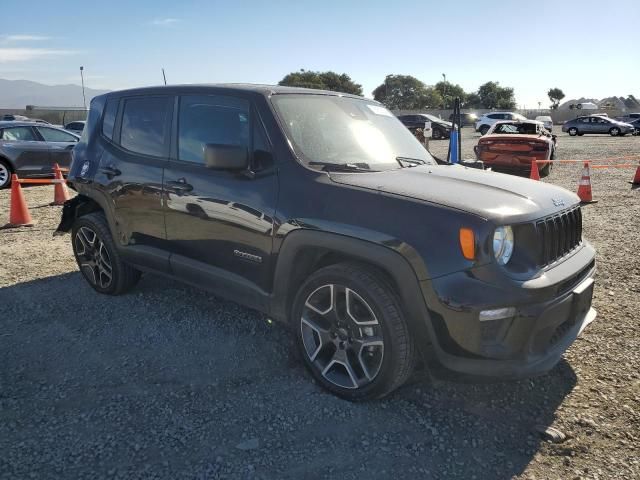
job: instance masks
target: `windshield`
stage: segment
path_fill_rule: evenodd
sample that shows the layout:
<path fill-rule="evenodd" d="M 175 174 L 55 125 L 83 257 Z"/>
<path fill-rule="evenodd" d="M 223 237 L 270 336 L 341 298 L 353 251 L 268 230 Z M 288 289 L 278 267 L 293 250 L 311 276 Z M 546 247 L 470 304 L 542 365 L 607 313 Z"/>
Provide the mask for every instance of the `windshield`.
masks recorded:
<path fill-rule="evenodd" d="M 402 123 L 385 108 L 376 103 L 362 99 L 325 95 L 300 95 L 287 94 L 272 96 L 272 102 L 296 154 L 300 160 L 308 165 L 323 163 L 346 165 L 356 165 L 365 169 L 378 170 L 400 168 L 398 157 L 417 160 L 429 164 L 436 164 L 435 160 Z"/>
<path fill-rule="evenodd" d="M 444 120 L 435 116 L 428 114 L 423 114 L 422 116 L 432 122 L 439 123 L 445 122 Z"/>
<path fill-rule="evenodd" d="M 501 123 L 496 125 L 493 133 L 498 134 L 521 134 L 534 135 L 538 134 L 537 125 L 532 123 Z"/>

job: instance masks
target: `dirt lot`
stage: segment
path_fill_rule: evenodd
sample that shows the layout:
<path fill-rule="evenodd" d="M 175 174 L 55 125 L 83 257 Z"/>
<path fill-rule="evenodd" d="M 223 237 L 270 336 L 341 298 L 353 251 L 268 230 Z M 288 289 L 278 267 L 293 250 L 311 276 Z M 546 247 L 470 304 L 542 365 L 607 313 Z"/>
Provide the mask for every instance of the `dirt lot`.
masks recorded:
<path fill-rule="evenodd" d="M 30 229 L 0 230 L 0 479 L 33 478 L 401 478 L 526 479 L 640 478 L 640 190 L 631 190 L 632 169 L 593 171 L 593 192 L 599 203 L 584 207 L 585 235 L 598 250 L 599 270 L 594 302 L 600 315 L 549 375 L 525 381 L 494 384 L 461 384 L 421 375 L 387 400 L 354 405 L 327 394 L 312 383 L 293 350 L 289 333 L 257 313 L 175 282 L 147 274 L 132 294 L 114 298 L 98 295 L 85 284 L 74 263 L 68 236 L 52 237 L 61 208 L 45 206 L 53 197 L 52 187 L 28 188 L 25 194 L 37 225 Z M 558 158 L 601 158 L 640 153 L 640 137 L 559 137 Z M 548 181 L 576 190 L 581 167 L 576 165 L 556 167 Z M 535 428 L 553 426 L 568 436 L 564 442 L 552 443 L 541 438 Z M 8 191 L 0 191 L 0 225 L 8 219 Z M 464 153 L 469 158 L 477 137 L 465 130 Z M 431 142 L 433 152 L 446 153 L 446 142 Z"/>

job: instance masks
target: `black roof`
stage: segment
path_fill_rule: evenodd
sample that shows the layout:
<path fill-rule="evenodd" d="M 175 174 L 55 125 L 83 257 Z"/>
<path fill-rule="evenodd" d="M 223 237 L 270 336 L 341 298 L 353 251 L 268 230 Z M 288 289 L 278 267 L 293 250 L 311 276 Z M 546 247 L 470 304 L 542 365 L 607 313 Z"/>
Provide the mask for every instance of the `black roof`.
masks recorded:
<path fill-rule="evenodd" d="M 153 86 L 122 90 L 107 93 L 106 96 L 138 95 L 145 94 L 156 94 L 168 91 L 187 93 L 193 91 L 201 91 L 208 88 L 214 89 L 218 91 L 226 90 L 230 93 L 235 92 L 250 92 L 266 96 L 286 94 L 330 95 L 333 96 L 340 96 L 361 99 L 365 98 L 356 95 L 338 92 L 305 88 L 274 85 L 253 84 L 241 83 L 228 83 L 224 84 L 190 84 L 158 86 Z"/>

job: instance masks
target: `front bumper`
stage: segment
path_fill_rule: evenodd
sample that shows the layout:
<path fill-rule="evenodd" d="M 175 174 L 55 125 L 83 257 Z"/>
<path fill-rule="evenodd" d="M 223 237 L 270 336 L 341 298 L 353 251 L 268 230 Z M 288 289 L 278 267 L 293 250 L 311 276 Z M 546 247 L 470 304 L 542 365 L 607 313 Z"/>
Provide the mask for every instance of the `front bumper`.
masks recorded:
<path fill-rule="evenodd" d="M 596 317 L 596 312 L 592 307 L 595 265 L 593 248 L 586 243 L 579 251 L 540 277 L 526 282 L 509 281 L 507 285 L 486 281 L 489 276 L 479 270 L 476 275 L 462 272 L 423 282 L 421 286 L 429 309 L 432 328 L 431 334 L 433 350 L 437 361 L 448 370 L 478 376 L 504 378 L 519 378 L 541 374 L 551 369 L 561 358 L 564 352 Z M 478 313 L 482 310 L 512 306 L 516 308 L 515 316 L 498 320 L 480 321 Z"/>

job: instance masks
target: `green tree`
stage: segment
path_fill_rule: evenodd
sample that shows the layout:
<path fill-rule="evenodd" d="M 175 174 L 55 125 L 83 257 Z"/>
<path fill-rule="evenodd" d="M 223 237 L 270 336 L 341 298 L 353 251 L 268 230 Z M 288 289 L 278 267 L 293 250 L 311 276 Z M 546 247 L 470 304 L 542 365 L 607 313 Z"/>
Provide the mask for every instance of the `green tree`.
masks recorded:
<path fill-rule="evenodd" d="M 362 85 L 354 83 L 348 74 L 339 74 L 332 71 L 321 72 L 317 71 L 308 71 L 301 69 L 300 71 L 287 74 L 279 83 L 279 85 L 336 91 L 344 93 L 348 93 L 358 95 L 362 95 Z"/>
<path fill-rule="evenodd" d="M 565 98 L 565 95 L 561 89 L 557 88 L 551 88 L 547 93 L 549 98 L 552 102 L 551 109 L 556 110 L 558 107 L 562 99 Z"/>
<path fill-rule="evenodd" d="M 478 93 L 482 107 L 488 109 L 495 108 L 508 110 L 515 108 L 514 88 L 505 87 L 501 87 L 499 83 L 490 81 L 480 86 Z"/>
<path fill-rule="evenodd" d="M 412 76 L 408 75 L 387 75 L 384 82 L 380 85 L 372 92 L 374 99 L 381 102 L 388 108 L 394 110 L 416 110 L 426 108 L 437 108 L 442 104 L 443 100 L 435 88 L 426 86 L 423 82 Z"/>
<path fill-rule="evenodd" d="M 443 99 L 442 108 L 453 108 L 453 101 L 456 97 L 460 98 L 462 106 L 463 104 L 464 106 L 467 95 L 464 90 L 461 86 L 457 84 L 453 84 L 447 81 L 439 81 L 434 87 Z"/>
<path fill-rule="evenodd" d="M 472 92 L 466 94 L 465 102 L 462 105 L 462 107 L 467 108 L 481 108 L 483 107 L 481 98 L 477 92 Z"/>

